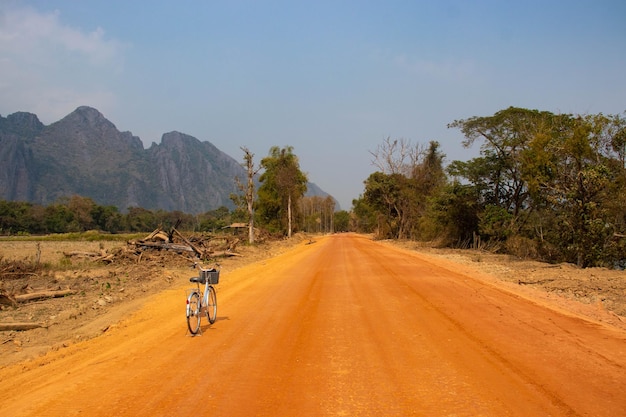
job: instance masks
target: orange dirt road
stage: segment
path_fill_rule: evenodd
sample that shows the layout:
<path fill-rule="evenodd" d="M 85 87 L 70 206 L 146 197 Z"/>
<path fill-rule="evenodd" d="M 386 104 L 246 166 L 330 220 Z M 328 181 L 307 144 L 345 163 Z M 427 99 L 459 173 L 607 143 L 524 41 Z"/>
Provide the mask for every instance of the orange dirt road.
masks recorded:
<path fill-rule="evenodd" d="M 54 352 L 34 361 L 0 370 L 0 416 L 12 416 L 276 416 L 623 416 L 626 412 L 626 333 L 559 311 L 503 289 L 447 263 L 371 241 L 363 236 L 346 234 L 325 237 L 268 260 L 222 274 L 218 290 L 218 319 L 212 327 L 203 323 L 203 336 L 189 337 L 184 319 L 185 284 L 150 298 L 145 307 L 98 338 Z"/>

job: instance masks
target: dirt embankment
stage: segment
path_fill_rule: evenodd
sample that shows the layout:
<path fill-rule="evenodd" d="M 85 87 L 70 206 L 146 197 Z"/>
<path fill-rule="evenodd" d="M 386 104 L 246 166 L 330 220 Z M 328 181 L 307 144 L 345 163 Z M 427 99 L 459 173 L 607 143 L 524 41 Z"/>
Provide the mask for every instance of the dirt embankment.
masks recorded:
<path fill-rule="evenodd" d="M 572 264 L 551 264 L 481 251 L 440 249 L 428 248 L 414 242 L 387 242 L 395 246 L 422 253 L 437 258 L 446 260 L 478 272 L 483 276 L 492 278 L 493 282 L 508 288 L 517 293 L 524 293 L 533 298 L 539 298 L 561 308 L 626 330 L 626 271 L 603 268 L 579 268 Z"/>
<path fill-rule="evenodd" d="M 140 261 L 118 262 L 104 265 L 88 261 L 68 260 L 64 253 L 75 251 L 103 250 L 112 251 L 125 243 L 0 241 L 0 260 L 5 262 L 14 260 L 30 263 L 35 259 L 48 267 L 15 279 L 5 270 L 2 276 L 1 287 L 6 292 L 27 294 L 39 291 L 72 290 L 72 295 L 33 301 L 16 306 L 0 305 L 0 323 L 39 323 L 42 327 L 26 331 L 0 331 L 0 366 L 34 358 L 50 350 L 59 350 L 79 341 L 100 335 L 139 307 L 151 294 L 180 284 L 194 274 L 188 259 L 167 251 L 160 251 L 158 256 L 146 257 Z M 568 264 L 554 265 L 516 259 L 506 256 L 473 251 L 439 250 L 424 248 L 412 242 L 385 242 L 387 244 L 422 253 L 451 262 L 452 267 L 471 272 L 473 270 L 516 292 L 539 298 L 556 306 L 626 330 L 626 272 L 598 268 L 580 269 Z M 222 271 L 226 273 L 247 264 L 273 256 L 295 245 L 308 243 L 311 238 L 300 235 L 293 239 L 266 243 L 255 246 L 240 246 L 237 251 L 243 256 L 220 259 Z"/>

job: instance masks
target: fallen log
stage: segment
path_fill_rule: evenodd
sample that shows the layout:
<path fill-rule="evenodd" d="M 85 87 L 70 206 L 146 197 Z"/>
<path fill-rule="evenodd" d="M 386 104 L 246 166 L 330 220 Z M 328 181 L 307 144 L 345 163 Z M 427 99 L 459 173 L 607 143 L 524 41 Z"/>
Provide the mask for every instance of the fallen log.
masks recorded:
<path fill-rule="evenodd" d="M 0 331 L 21 331 L 34 329 L 48 326 L 44 323 L 36 323 L 18 322 L 13 323 L 0 323 Z"/>
<path fill-rule="evenodd" d="M 542 279 L 544 280 L 532 281 L 526 281 L 518 280 L 518 285 L 541 285 L 546 283 L 555 281 L 555 279 Z"/>
<path fill-rule="evenodd" d="M 64 256 L 70 258 L 70 257 L 87 258 L 93 258 L 102 256 L 102 253 L 94 252 L 73 251 L 71 252 L 63 252 Z"/>
<path fill-rule="evenodd" d="M 76 292 L 68 289 L 68 290 L 49 291 L 37 292 L 33 293 L 16 295 L 14 298 L 16 302 L 20 303 L 21 302 L 26 302 L 39 299 L 48 298 L 55 298 L 62 297 L 68 295 L 74 294 Z"/>
<path fill-rule="evenodd" d="M 113 254 L 107 254 L 109 255 L 99 257 L 94 259 L 95 262 L 102 262 L 109 263 L 113 262 L 114 256 Z"/>
<path fill-rule="evenodd" d="M 195 251 L 192 247 L 184 245 L 170 243 L 160 242 L 136 242 L 135 245 L 141 247 L 172 250 L 176 251 L 195 252 Z"/>
<path fill-rule="evenodd" d="M 142 240 L 150 240 L 156 236 L 156 235 L 162 231 L 160 230 L 162 229 L 158 228 L 151 233 Z"/>
<path fill-rule="evenodd" d="M 243 257 L 243 255 L 238 253 L 227 251 L 217 251 L 213 252 L 210 252 L 210 256 L 213 257 Z"/>
<path fill-rule="evenodd" d="M 188 245 L 191 247 L 198 257 L 202 257 L 203 255 L 202 251 L 197 247 L 194 245 L 177 230 L 174 227 L 173 232 L 175 233 Z"/>

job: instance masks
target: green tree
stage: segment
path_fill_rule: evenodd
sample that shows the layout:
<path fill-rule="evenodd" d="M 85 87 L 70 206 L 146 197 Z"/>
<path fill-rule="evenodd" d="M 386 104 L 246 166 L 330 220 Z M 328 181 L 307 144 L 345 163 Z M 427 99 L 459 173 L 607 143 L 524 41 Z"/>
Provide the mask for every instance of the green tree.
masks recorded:
<path fill-rule="evenodd" d="M 413 215 L 414 217 L 411 222 L 412 231 L 411 238 L 424 238 L 425 231 L 421 229 L 425 222 L 424 219 L 433 201 L 433 197 L 439 194 L 447 182 L 447 177 L 443 165 L 445 155 L 441 153 L 439 149 L 440 145 L 437 141 L 431 141 L 428 148 L 415 166 L 412 173 L 412 180 L 415 185 L 415 194 Z"/>
<path fill-rule="evenodd" d="M 209 211 L 203 214 L 198 217 L 200 231 L 209 231 L 213 232 L 217 230 L 221 229 L 229 225 L 231 218 L 231 214 L 227 207 L 222 206 L 217 209 Z"/>
<path fill-rule="evenodd" d="M 546 135 L 538 135 L 528 148 L 526 171 L 534 201 L 547 216 L 551 217 L 553 232 L 548 234 L 552 245 L 559 248 L 565 260 L 574 262 L 583 267 L 612 261 L 606 257 L 613 253 L 614 233 L 617 227 L 616 219 L 624 216 L 624 209 L 614 205 L 614 200 L 619 200 L 624 191 L 623 170 L 617 156 L 612 153 L 615 141 L 607 127 L 613 122 L 602 115 L 579 117 L 560 115 L 555 117 L 554 130 Z"/>
<path fill-rule="evenodd" d="M 293 152 L 293 147 L 288 146 L 281 149 L 275 146 L 270 149 L 269 155 L 261 161 L 261 165 L 264 170 L 259 179 L 261 183 L 258 192 L 258 206 L 257 213 L 261 223 L 267 226 L 270 230 L 283 232 L 290 238 L 294 225 L 294 209 L 306 191 L 307 177 L 300 169 L 298 158 Z"/>
<path fill-rule="evenodd" d="M 74 219 L 74 215 L 65 204 L 53 204 L 46 207 L 45 212 L 45 222 L 47 233 L 65 233 L 73 230 L 71 225 L 75 224 Z"/>
<path fill-rule="evenodd" d="M 103 206 L 95 205 L 91 212 L 91 216 L 97 228 L 104 231 L 115 233 L 123 230 L 123 223 L 124 225 L 123 216 L 119 212 L 117 207 L 109 205 L 110 206 Z"/>
<path fill-rule="evenodd" d="M 437 192 L 446 181 L 446 177 L 443 167 L 443 160 L 445 156 L 439 151 L 439 142 L 431 141 L 427 150 L 419 146 L 413 146 L 408 140 L 392 140 L 388 138 L 372 154 L 375 159 L 371 162 L 381 170 L 370 175 L 365 182 L 365 191 L 363 198 L 369 207 L 377 212 L 377 228 L 379 236 L 384 237 L 417 239 L 420 234 L 420 220 L 427 210 L 427 205 L 430 197 Z"/>
<path fill-rule="evenodd" d="M 510 233 L 516 233 L 526 220 L 530 212 L 528 208 L 529 194 L 528 185 L 523 175 L 524 152 L 535 137 L 550 128 L 553 115 L 547 112 L 510 107 L 487 117 L 474 117 L 464 120 L 457 120 L 447 126 L 451 128 L 459 128 L 465 136 L 464 147 L 470 147 L 478 140 L 482 140 L 481 149 L 482 157 L 470 161 L 466 164 L 458 164 L 456 172 L 473 182 L 481 194 L 483 205 L 499 207 L 511 214 L 509 223 L 503 226 L 508 228 Z"/>
<path fill-rule="evenodd" d="M 334 230 L 334 226 L 335 200 L 330 196 L 323 197 L 317 196 L 312 196 L 308 197 L 304 197 L 300 200 L 299 207 L 299 211 L 302 222 L 302 229 L 308 232 L 327 233 L 332 233 Z"/>
<path fill-rule="evenodd" d="M 598 115 L 577 116 L 514 108 L 509 108 L 489 117 L 476 117 L 454 122 L 449 126 L 460 128 L 466 136 L 464 145 L 469 146 L 481 138 L 481 156 L 465 162 L 454 161 L 448 168 L 450 175 L 467 179 L 476 199 L 476 216 L 479 220 L 477 228 L 483 238 L 504 242 L 509 252 L 515 252 L 514 247 L 523 241 L 525 246 L 517 249 L 518 253 L 535 253 L 549 260 L 574 262 L 581 266 L 602 265 L 611 266 L 623 258 L 624 241 L 621 237 L 626 226 L 624 209 L 626 176 L 624 169 L 625 124 L 623 117 Z"/>
<path fill-rule="evenodd" d="M 378 215 L 377 226 L 377 233 L 380 237 L 401 238 L 405 238 L 405 233 L 407 225 L 408 212 L 411 207 L 410 200 L 408 199 L 410 192 L 407 179 L 404 175 L 396 173 L 394 174 L 387 174 L 380 172 L 375 172 L 369 176 L 365 183 L 365 192 L 363 197 L 368 206 L 375 210 Z"/>
<path fill-rule="evenodd" d="M 372 233 L 376 231 L 378 223 L 378 212 L 367 202 L 363 196 L 358 197 L 360 198 L 352 200 L 352 210 L 350 220 L 349 230 L 361 233 Z"/>
<path fill-rule="evenodd" d="M 155 230 L 159 226 L 159 222 L 153 212 L 149 210 L 139 207 L 130 207 L 126 216 L 127 227 L 128 231 L 133 232 L 147 232 Z"/>
<path fill-rule="evenodd" d="M 435 194 L 429 200 L 427 211 L 421 220 L 420 227 L 423 239 L 431 241 L 437 241 L 444 246 L 468 247 L 473 240 L 478 230 L 480 208 L 477 201 L 477 192 L 472 184 L 463 184 L 459 181 L 453 181 L 445 185 Z"/>
<path fill-rule="evenodd" d="M 32 223 L 33 219 L 31 214 L 33 206 L 31 203 L 24 202 L 0 201 L 0 233 L 5 234 L 10 234 L 22 232 L 30 232 L 33 225 Z"/>
<path fill-rule="evenodd" d="M 350 231 L 350 213 L 345 210 L 341 210 L 334 213 L 334 232 L 346 232 Z"/>
<path fill-rule="evenodd" d="M 92 213 L 97 204 L 91 198 L 74 195 L 68 199 L 62 201 L 73 214 L 73 221 L 71 225 L 71 231 L 85 231 L 94 229 L 96 225 L 92 216 Z"/>
<path fill-rule="evenodd" d="M 447 179 L 446 174 L 444 170 L 443 163 L 445 155 L 440 152 L 440 144 L 436 141 L 431 141 L 427 150 L 423 153 L 423 157 L 415 166 L 413 170 L 412 176 L 416 181 L 420 190 L 423 195 L 432 195 L 437 189 L 445 184 Z"/>

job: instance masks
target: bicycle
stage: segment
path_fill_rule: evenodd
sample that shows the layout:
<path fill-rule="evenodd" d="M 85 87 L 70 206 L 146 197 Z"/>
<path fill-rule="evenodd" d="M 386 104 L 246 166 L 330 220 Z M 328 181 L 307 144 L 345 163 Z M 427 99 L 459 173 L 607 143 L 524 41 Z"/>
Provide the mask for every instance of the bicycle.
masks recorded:
<path fill-rule="evenodd" d="M 193 263 L 199 270 L 198 276 L 190 277 L 190 282 L 196 283 L 196 288 L 190 288 L 186 303 L 186 316 L 188 329 L 192 335 L 196 335 L 200 331 L 201 315 L 205 314 L 210 324 L 214 323 L 216 319 L 217 307 L 216 292 L 213 286 L 219 283 L 219 269 L 213 268 L 204 269 L 197 263 Z M 204 290 L 202 294 L 199 284 L 204 284 Z"/>

